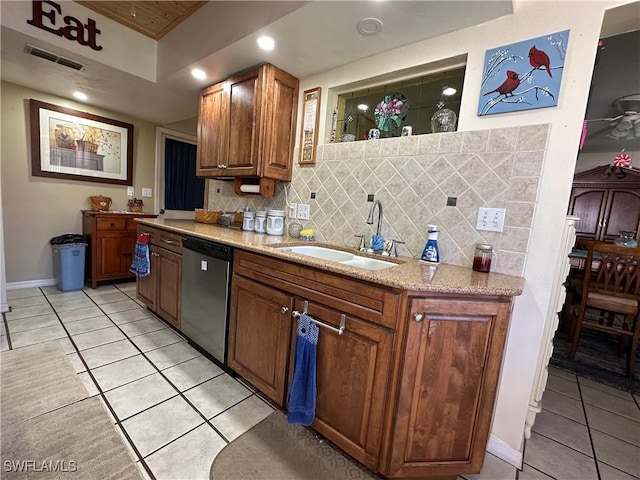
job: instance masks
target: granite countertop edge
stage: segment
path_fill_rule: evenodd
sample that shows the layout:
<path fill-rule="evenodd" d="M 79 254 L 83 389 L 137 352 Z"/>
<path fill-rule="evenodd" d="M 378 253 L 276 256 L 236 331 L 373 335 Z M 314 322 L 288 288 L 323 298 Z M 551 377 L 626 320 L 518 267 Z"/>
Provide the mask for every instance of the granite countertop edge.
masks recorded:
<path fill-rule="evenodd" d="M 389 287 L 419 293 L 423 292 L 470 295 L 509 296 L 518 296 L 523 292 L 525 280 L 521 277 L 497 273 L 478 273 L 469 268 L 445 263 L 432 265 L 410 257 L 391 258 L 364 254 L 347 247 L 319 242 L 310 242 L 291 238 L 284 235 L 276 236 L 228 228 L 213 224 L 198 223 L 192 220 L 135 218 L 139 224 L 164 229 L 168 231 L 214 241 L 244 250 L 262 254 Z M 369 270 L 289 252 L 276 248 L 301 244 L 323 246 L 340 249 L 360 255 L 393 262 L 400 265 L 380 270 Z"/>

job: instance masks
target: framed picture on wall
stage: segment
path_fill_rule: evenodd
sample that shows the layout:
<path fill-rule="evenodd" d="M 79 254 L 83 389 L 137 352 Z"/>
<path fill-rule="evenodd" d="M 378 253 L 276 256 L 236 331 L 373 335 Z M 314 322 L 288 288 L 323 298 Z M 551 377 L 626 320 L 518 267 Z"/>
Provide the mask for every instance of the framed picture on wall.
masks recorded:
<path fill-rule="evenodd" d="M 315 164 L 316 160 L 317 135 L 319 119 L 319 109 L 320 103 L 321 87 L 316 87 L 309 90 L 305 90 L 303 96 L 303 110 L 300 149 L 300 155 L 299 164 Z"/>
<path fill-rule="evenodd" d="M 32 175 L 36 176 L 126 185 L 133 185 L 132 173 L 133 169 L 133 125 L 131 124 L 68 108 L 30 99 L 30 122 L 32 169 Z"/>
<path fill-rule="evenodd" d="M 478 116 L 552 107 L 558 104 L 561 83 L 569 35 L 569 29 L 492 49 L 486 51 L 484 69 L 480 90 Z"/>

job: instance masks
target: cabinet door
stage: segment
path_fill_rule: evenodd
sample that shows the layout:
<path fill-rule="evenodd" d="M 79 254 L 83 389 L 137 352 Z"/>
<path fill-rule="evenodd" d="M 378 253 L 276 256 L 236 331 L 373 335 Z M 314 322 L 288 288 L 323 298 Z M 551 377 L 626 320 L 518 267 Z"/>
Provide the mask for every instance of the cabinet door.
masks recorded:
<path fill-rule="evenodd" d="M 413 476 L 448 475 L 479 472 L 482 467 L 492 414 L 508 319 L 509 307 L 507 303 L 429 299 L 413 299 L 405 337 L 404 355 L 396 417 L 393 434 L 390 467 L 385 473 L 394 477 Z"/>
<path fill-rule="evenodd" d="M 317 349 L 316 370 L 317 390 L 316 417 L 312 427 L 366 466 L 376 470 L 380 449 L 384 403 L 388 386 L 393 336 L 391 332 L 352 316 L 346 316 L 346 328 L 342 336 L 329 329 L 320 327 Z M 339 326 L 342 312 L 309 302 L 308 313 L 318 321 L 335 327 Z M 304 307 L 302 300 L 296 299 L 295 310 L 302 311 Z M 297 322 L 293 322 L 292 335 L 296 336 Z M 292 341 L 292 359 L 295 358 L 295 341 Z"/>
<path fill-rule="evenodd" d="M 619 236 L 621 231 L 631 231 L 640 234 L 640 191 L 636 189 L 611 189 L 608 193 L 604 216 L 604 223 L 600 239 L 604 241 L 612 241 Z"/>
<path fill-rule="evenodd" d="M 606 202 L 607 192 L 607 188 L 574 188 L 572 194 L 569 207 L 569 214 L 577 216 L 581 219 L 576 223 L 576 236 L 591 239 L 598 239 L 602 229 L 603 220 L 605 213 L 604 207 Z"/>
<path fill-rule="evenodd" d="M 280 406 L 284 405 L 285 385 L 287 377 L 287 363 L 290 342 L 292 297 L 280 291 L 234 274 L 232 286 L 228 348 L 228 365 Z"/>
<path fill-rule="evenodd" d="M 196 176 L 216 176 L 221 175 L 227 162 L 229 130 L 229 95 L 225 87 L 226 81 L 207 88 L 202 91 L 200 97 L 198 129 L 197 166 Z"/>
<path fill-rule="evenodd" d="M 229 116 L 230 120 L 229 145 L 229 151 L 224 176 L 256 175 L 259 158 L 258 150 L 260 133 L 257 124 L 257 120 L 261 114 L 262 84 L 261 68 L 244 73 L 229 80 L 230 90 L 230 106 Z"/>
<path fill-rule="evenodd" d="M 133 250 L 135 243 L 135 238 L 130 236 L 122 236 L 122 233 L 114 232 L 102 234 L 97 238 L 97 277 L 99 280 L 129 277 L 133 275 L 128 271 L 132 260 Z"/>
<path fill-rule="evenodd" d="M 144 302 L 151 310 L 156 311 L 157 293 L 157 259 L 159 255 L 157 252 L 158 248 L 152 245 L 149 247 L 150 275 L 143 277 L 136 277 L 136 290 L 137 298 Z"/>
<path fill-rule="evenodd" d="M 264 136 L 264 147 L 260 175 L 265 177 L 288 181 L 291 179 L 298 91 L 298 79 L 271 65 L 268 65 L 265 86 L 266 95 L 262 119 Z"/>
<path fill-rule="evenodd" d="M 157 289 L 156 312 L 175 327 L 180 329 L 181 309 L 182 264 L 182 255 L 177 254 L 166 249 L 154 247 L 159 256 L 155 257 L 157 282 Z"/>

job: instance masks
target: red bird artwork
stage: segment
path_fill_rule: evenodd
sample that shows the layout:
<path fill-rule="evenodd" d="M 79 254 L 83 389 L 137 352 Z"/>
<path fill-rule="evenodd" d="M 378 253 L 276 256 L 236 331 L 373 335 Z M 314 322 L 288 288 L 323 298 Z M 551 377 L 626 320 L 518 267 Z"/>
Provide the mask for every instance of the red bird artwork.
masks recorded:
<path fill-rule="evenodd" d="M 550 60 L 548 55 L 543 51 L 538 49 L 533 45 L 530 50 L 528 55 L 530 63 L 535 69 L 540 69 L 544 66 L 549 76 L 552 77 L 552 74 L 550 68 Z"/>
<path fill-rule="evenodd" d="M 508 70 L 506 73 L 507 79 L 497 88 L 484 94 L 484 96 L 497 92 L 506 96 L 513 96 L 513 92 L 520 84 L 520 80 L 517 73 L 513 71 Z"/>

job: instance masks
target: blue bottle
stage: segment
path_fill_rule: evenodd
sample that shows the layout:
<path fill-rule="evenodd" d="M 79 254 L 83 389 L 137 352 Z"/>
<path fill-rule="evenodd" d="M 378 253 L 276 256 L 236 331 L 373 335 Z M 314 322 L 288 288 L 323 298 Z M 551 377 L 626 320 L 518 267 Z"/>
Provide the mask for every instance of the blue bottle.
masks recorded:
<path fill-rule="evenodd" d="M 439 232 L 436 225 L 428 225 L 428 239 L 421 256 L 421 260 L 433 263 L 439 263 L 439 256 L 438 245 L 437 241 Z"/>

